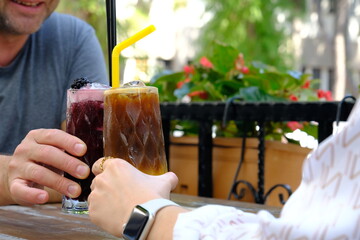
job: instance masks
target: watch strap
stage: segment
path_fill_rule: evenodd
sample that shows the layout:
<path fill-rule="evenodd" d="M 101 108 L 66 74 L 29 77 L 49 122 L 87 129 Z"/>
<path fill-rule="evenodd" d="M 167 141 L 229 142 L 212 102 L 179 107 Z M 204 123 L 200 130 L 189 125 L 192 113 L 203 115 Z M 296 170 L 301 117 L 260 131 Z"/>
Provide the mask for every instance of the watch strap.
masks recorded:
<path fill-rule="evenodd" d="M 171 200 L 159 198 L 160 199 L 154 199 L 147 202 L 139 205 L 140 206 L 145 209 L 150 213 L 154 215 L 161 209 L 167 206 L 180 206 Z"/>
<path fill-rule="evenodd" d="M 136 205 L 131 214 L 129 218 L 128 222 L 123 225 L 123 238 L 127 240 L 145 240 L 152 226 L 152 225 L 155 220 L 155 216 L 158 211 L 163 208 L 169 206 L 180 206 L 171 200 L 165 199 L 160 198 L 158 199 L 154 199 L 140 205 Z M 130 222 L 130 228 L 128 226 Z"/>

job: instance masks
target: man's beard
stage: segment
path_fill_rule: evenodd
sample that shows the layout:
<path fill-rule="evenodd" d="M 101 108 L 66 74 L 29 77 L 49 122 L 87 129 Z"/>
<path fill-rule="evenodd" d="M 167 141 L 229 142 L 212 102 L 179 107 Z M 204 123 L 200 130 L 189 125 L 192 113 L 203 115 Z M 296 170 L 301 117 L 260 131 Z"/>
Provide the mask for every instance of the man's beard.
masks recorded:
<path fill-rule="evenodd" d="M 40 28 L 41 24 L 35 29 L 32 30 L 23 26 L 21 27 L 16 27 L 17 23 L 13 22 L 11 22 L 10 18 L 3 14 L 0 14 L 0 33 L 3 33 L 13 35 L 19 35 L 30 34 L 37 31 Z M 27 30 L 24 30 L 25 29 Z"/>

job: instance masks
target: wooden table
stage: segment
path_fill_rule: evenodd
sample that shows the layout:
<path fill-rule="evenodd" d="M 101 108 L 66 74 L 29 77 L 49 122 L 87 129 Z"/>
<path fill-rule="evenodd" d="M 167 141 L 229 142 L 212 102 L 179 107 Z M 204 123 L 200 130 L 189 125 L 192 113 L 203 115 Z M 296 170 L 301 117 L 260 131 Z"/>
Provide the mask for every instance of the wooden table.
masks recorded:
<path fill-rule="evenodd" d="M 0 207 L 0 240 L 48 240 L 52 239 L 73 240 L 95 240 L 119 239 L 102 230 L 90 222 L 88 215 L 74 215 L 61 212 L 61 204 L 47 204 L 28 207 L 15 205 L 5 206 Z M 220 204 L 234 206 L 248 212 L 256 212 L 262 209 L 270 211 L 273 215 L 278 216 L 280 212 L 280 208 L 235 201 L 230 201 L 199 197 L 176 194 L 172 194 L 171 199 L 176 202 L 185 207 L 194 208 L 202 206 L 206 204 Z"/>

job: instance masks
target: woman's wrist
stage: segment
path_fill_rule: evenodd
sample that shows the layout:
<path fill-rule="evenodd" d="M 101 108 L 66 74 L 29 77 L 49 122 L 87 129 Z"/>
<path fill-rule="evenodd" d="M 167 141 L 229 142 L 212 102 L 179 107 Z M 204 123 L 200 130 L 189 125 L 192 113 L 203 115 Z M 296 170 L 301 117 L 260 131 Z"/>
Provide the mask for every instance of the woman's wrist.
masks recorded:
<path fill-rule="evenodd" d="M 154 239 L 155 240 L 172 239 L 173 234 L 173 230 L 178 216 L 181 212 L 182 213 L 190 211 L 180 206 L 167 206 L 157 212 L 154 223 L 150 231 L 147 239 L 150 240 Z"/>

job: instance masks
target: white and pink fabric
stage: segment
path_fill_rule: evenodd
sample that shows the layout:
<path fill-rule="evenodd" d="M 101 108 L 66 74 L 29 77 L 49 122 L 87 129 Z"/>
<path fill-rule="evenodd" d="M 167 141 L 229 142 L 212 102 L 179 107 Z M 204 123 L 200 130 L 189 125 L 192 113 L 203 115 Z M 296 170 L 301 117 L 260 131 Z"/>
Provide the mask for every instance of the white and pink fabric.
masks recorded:
<path fill-rule="evenodd" d="M 202 207 L 187 213 L 180 214 L 174 229 L 174 239 L 202 239 L 206 240 L 221 239 L 290 239 L 307 240 L 320 239 L 325 240 L 332 239 L 341 240 L 360 239 L 360 102 L 357 102 L 348 120 L 342 130 L 322 142 L 309 156 L 304 163 L 302 182 L 284 206 L 278 219 L 266 211 L 261 211 L 256 214 L 246 212 L 230 207 L 215 205 L 210 205 Z"/>

